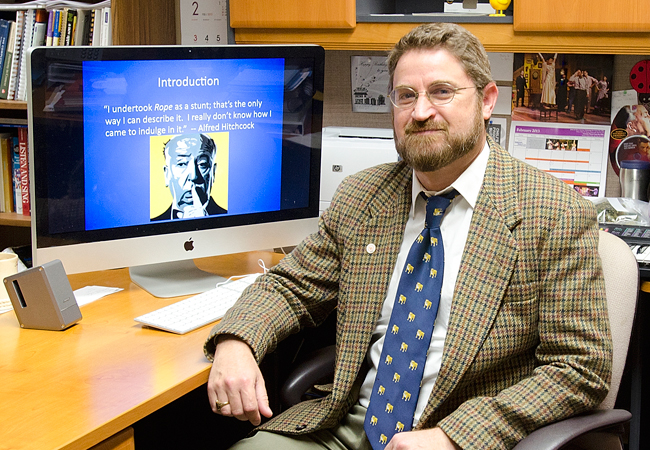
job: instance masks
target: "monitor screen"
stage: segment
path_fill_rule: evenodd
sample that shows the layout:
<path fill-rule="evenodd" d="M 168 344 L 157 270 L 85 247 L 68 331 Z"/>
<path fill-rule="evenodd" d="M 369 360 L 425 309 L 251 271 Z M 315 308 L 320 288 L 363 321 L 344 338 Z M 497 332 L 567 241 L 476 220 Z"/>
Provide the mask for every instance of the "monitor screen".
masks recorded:
<path fill-rule="evenodd" d="M 155 284 L 180 270 L 163 264 L 208 256 L 293 245 L 317 228 L 319 190 L 324 52 L 321 47 L 309 45 L 288 46 L 227 46 L 197 47 L 175 46 L 35 48 L 31 50 L 28 105 L 32 207 L 32 241 L 34 265 L 60 258 L 68 274 L 129 266 L 133 271 L 144 270 Z M 194 281 L 192 291 L 206 290 Z"/>

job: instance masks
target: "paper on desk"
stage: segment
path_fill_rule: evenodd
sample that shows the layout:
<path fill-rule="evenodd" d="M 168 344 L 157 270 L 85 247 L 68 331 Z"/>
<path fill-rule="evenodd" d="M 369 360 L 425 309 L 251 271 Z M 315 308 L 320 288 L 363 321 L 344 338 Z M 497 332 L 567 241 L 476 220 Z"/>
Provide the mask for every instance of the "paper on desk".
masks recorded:
<path fill-rule="evenodd" d="M 11 302 L 9 299 L 3 299 L 1 300 L 0 301 L 0 314 L 2 314 L 6 312 L 12 311 L 13 309 Z"/>
<path fill-rule="evenodd" d="M 74 293 L 78 306 L 82 306 L 103 297 L 114 293 L 123 290 L 122 288 L 107 287 L 99 286 L 85 286 L 85 287 L 75 290 Z"/>

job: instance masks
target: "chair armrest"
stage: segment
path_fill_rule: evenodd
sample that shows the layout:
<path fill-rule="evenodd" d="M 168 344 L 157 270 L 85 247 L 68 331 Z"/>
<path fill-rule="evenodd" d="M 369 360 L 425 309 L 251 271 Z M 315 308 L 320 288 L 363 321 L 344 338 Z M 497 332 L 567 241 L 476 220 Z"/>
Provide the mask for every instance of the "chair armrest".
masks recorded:
<path fill-rule="evenodd" d="M 327 377 L 332 377 L 334 373 L 335 357 L 335 346 L 331 345 L 315 351 L 309 355 L 307 359 L 299 364 L 291 373 L 282 386 L 280 394 L 282 403 L 287 407 L 292 406 L 302 401 L 302 397 L 304 393 L 320 380 Z"/>
<path fill-rule="evenodd" d="M 624 424 L 630 420 L 632 416 L 628 411 L 620 409 L 613 409 L 609 410 L 595 410 L 590 412 L 565 419 L 538 429 L 533 432 L 517 444 L 513 450 L 552 450 L 559 449 L 577 437 L 588 432 Z"/>

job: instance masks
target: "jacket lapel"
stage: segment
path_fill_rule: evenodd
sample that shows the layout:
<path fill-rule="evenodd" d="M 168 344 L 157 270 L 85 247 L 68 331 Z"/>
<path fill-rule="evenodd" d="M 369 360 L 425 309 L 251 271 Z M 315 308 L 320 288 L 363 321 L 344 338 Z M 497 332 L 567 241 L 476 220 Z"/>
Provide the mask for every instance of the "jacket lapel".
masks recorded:
<path fill-rule="evenodd" d="M 411 169 L 400 163 L 397 175 L 392 186 L 387 186 L 373 199 L 367 211 L 368 217 L 355 229 L 355 233 L 344 244 L 346 254 L 344 272 L 347 280 L 340 285 L 353 287 L 347 293 L 345 302 L 339 302 L 337 334 L 337 371 L 333 385 L 343 382 L 342 386 L 350 387 L 358 375 L 366 356 L 376 322 L 379 317 L 403 237 L 404 229 L 411 206 Z"/>
<path fill-rule="evenodd" d="M 488 137 L 490 155 L 483 183 L 474 212 L 455 290 L 440 372 L 420 421 L 421 425 L 440 406 L 453 390 L 474 359 L 493 324 L 517 260 L 517 250 L 512 231 L 520 221 L 516 197 L 516 175 L 508 154 Z"/>

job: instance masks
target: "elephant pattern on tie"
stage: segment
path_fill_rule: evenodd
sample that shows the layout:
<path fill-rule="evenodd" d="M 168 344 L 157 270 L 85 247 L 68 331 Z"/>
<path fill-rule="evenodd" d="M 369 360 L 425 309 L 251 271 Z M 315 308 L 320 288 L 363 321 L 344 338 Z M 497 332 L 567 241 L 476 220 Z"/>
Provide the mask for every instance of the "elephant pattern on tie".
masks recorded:
<path fill-rule="evenodd" d="M 434 324 L 437 313 L 444 270 L 444 247 L 440 230 L 440 225 L 445 211 L 457 193 L 453 190 L 449 195 L 429 197 L 427 201 L 427 216 L 425 222 L 426 227 L 415 240 L 407 256 L 405 266 L 399 281 L 393 308 L 387 329 L 392 331 L 385 334 L 381 360 L 385 362 L 379 365 L 364 424 L 365 431 L 374 450 L 382 450 L 396 432 L 410 431 L 413 424 L 413 416 L 418 400 L 421 382 Z"/>

